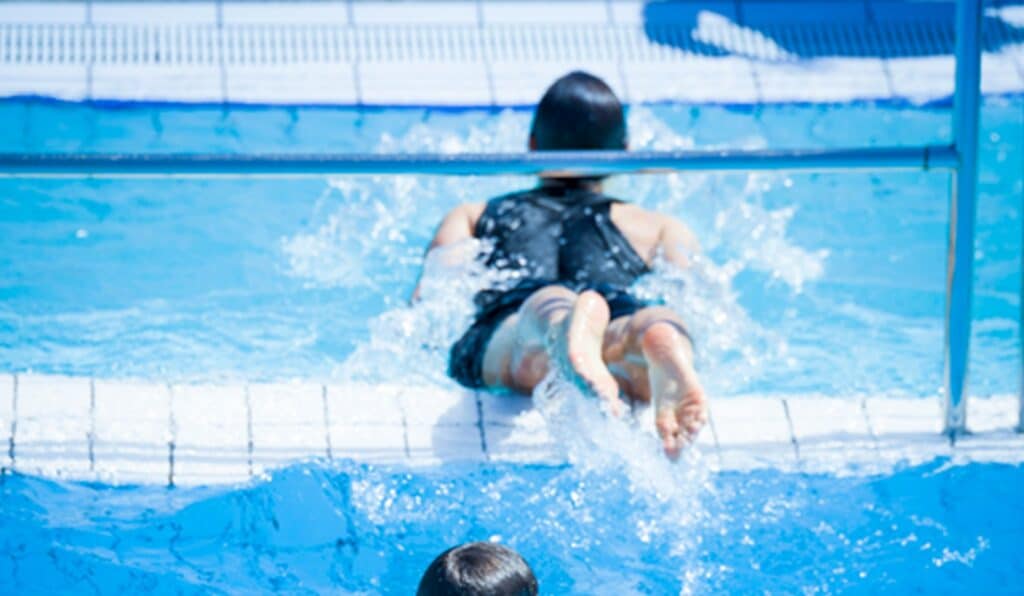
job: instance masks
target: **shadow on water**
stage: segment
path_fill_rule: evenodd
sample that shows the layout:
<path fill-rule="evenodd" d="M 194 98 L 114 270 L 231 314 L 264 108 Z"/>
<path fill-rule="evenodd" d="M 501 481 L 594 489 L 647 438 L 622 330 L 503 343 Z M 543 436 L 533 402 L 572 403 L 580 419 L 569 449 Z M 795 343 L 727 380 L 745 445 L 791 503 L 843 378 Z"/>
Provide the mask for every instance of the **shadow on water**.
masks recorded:
<path fill-rule="evenodd" d="M 781 54 L 786 57 L 815 58 L 829 56 L 897 58 L 948 55 L 955 52 L 955 3 L 951 1 L 935 2 L 909 2 L 897 0 L 879 2 L 845 1 L 819 2 L 795 0 L 770 3 L 697 2 L 678 0 L 646 1 L 643 11 L 644 28 L 649 41 L 703 56 L 744 55 L 757 58 L 775 59 Z M 996 3 L 998 7 L 986 8 L 982 24 L 982 46 L 984 51 L 995 52 L 1008 45 L 1024 42 L 1024 27 L 1003 19 L 999 11 L 1024 9 L 1024 0 L 1006 0 Z"/>

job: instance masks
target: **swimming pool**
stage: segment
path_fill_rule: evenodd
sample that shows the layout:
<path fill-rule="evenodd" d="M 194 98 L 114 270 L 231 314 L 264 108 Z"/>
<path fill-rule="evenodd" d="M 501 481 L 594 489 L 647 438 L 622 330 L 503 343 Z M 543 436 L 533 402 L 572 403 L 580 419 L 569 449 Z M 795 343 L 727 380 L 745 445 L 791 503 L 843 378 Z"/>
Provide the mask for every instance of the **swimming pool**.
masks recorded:
<path fill-rule="evenodd" d="M 578 453 L 572 466 L 484 464 L 427 469 L 316 461 L 296 465 L 246 487 L 174 489 L 76 484 L 15 475 L 4 478 L 0 582 L 17 591 L 137 590 L 242 592 L 258 589 L 405 593 L 435 553 L 461 540 L 497 538 L 514 546 L 534 565 L 545 593 L 633 593 L 749 591 L 961 591 L 973 586 L 1009 593 L 1024 577 L 1016 552 L 1024 477 L 1019 466 L 935 462 L 874 475 L 709 471 L 697 461 L 674 467 L 599 450 Z M 468 313 L 468 303 L 454 299 L 443 274 L 417 310 L 403 306 L 432 227 L 448 207 L 527 185 L 526 179 L 400 177 L 278 180 L 0 180 L 0 359 L 11 371 L 184 382 L 288 379 L 393 381 L 443 385 L 443 349 Z M 948 195 L 946 174 L 781 174 L 618 177 L 611 193 L 681 215 L 692 224 L 708 255 L 683 281 L 663 272 L 644 284 L 685 311 L 701 341 L 701 367 L 715 400 L 757 393 L 851 397 L 867 394 L 933 398 L 939 394 Z M 88 106 L 27 100 L 0 102 L 1 151 L 422 151 L 519 150 L 524 142 L 529 112 L 480 110 Z M 1024 147 L 1021 99 L 990 98 L 985 105 L 970 392 L 979 396 L 1016 391 Z M 664 105 L 630 110 L 633 148 L 830 146 L 943 142 L 950 134 L 946 109 L 850 103 L 842 106 L 767 106 L 741 109 Z"/>

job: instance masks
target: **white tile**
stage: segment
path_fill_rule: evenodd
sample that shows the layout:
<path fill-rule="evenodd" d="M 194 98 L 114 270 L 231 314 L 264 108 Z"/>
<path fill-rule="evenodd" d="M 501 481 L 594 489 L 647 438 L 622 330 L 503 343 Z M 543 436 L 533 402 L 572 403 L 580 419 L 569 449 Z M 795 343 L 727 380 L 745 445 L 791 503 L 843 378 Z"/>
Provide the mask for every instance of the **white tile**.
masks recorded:
<path fill-rule="evenodd" d="M 859 99 L 872 99 L 889 98 L 892 94 L 883 66 L 882 60 L 874 58 L 863 59 L 845 58 L 823 58 L 796 62 L 781 62 L 777 63 L 754 61 L 753 67 L 758 79 L 761 101 L 766 102 L 843 102 Z"/>
<path fill-rule="evenodd" d="M 88 453 L 88 437 L 91 430 L 90 405 L 90 379 L 81 377 L 19 375 L 16 411 L 18 419 L 15 440 L 15 468 L 23 472 L 62 477 L 70 477 L 89 474 L 90 468 Z"/>
<path fill-rule="evenodd" d="M 981 89 L 984 94 L 993 94 L 1017 92 L 1024 90 L 1024 75 L 1015 60 L 1014 56 L 1008 53 L 1001 53 L 997 54 L 984 54 L 982 58 L 982 74 Z"/>
<path fill-rule="evenodd" d="M 102 100 L 147 101 L 223 102 L 221 70 L 217 65 L 165 66 L 150 65 L 142 66 L 129 66 L 98 64 L 94 67 L 91 99 Z"/>
<path fill-rule="evenodd" d="M 401 427 L 403 418 L 398 396 L 405 389 L 400 385 L 353 383 L 327 385 L 328 418 L 331 426 L 356 426 L 373 425 Z"/>
<path fill-rule="evenodd" d="M 758 90 L 754 80 L 752 67 L 749 59 L 733 57 L 711 58 L 695 56 L 689 56 L 683 59 L 660 62 L 625 62 L 622 69 L 626 74 L 629 102 L 677 101 L 687 103 L 715 103 L 752 104 L 758 102 Z"/>
<path fill-rule="evenodd" d="M 404 428 L 400 425 L 363 424 L 357 425 L 340 424 L 331 426 L 331 443 L 333 459 L 351 459 L 362 462 L 398 463 L 406 460 L 406 441 Z"/>
<path fill-rule="evenodd" d="M 32 64 L 23 65 L 5 64 L 0 63 L 0 97 L 20 95 L 40 95 L 67 100 L 81 100 L 86 98 L 88 91 L 88 73 L 85 65 L 69 65 L 65 66 Z"/>
<path fill-rule="evenodd" d="M 949 440 L 941 434 L 942 424 L 941 407 L 937 398 L 899 398 L 869 397 L 865 401 L 869 424 L 877 438 L 880 457 L 890 462 L 901 462 L 907 465 L 914 465 L 952 454 Z"/>
<path fill-rule="evenodd" d="M 359 75 L 362 103 L 369 105 L 440 105 L 469 106 L 490 105 L 492 100 L 485 65 L 481 62 L 404 62 L 364 62 L 359 65 Z"/>
<path fill-rule="evenodd" d="M 713 400 L 710 404 L 710 412 L 713 417 L 722 465 L 727 469 L 745 470 L 772 467 L 788 468 L 797 463 L 788 424 L 781 400 L 773 398 L 739 397 Z"/>
<path fill-rule="evenodd" d="M 449 24 L 476 25 L 478 21 L 477 7 L 475 2 L 467 1 L 439 1 L 435 2 L 393 1 L 361 1 L 353 3 L 353 19 L 356 25 L 381 24 Z"/>
<path fill-rule="evenodd" d="M 479 422 L 479 417 L 476 398 L 473 391 L 451 386 L 422 385 L 417 387 L 408 387 L 399 395 L 408 426 L 432 427 L 436 425 L 445 426 L 464 426 L 476 428 Z"/>
<path fill-rule="evenodd" d="M 14 375 L 4 374 L 0 374 L 0 468 L 9 468 L 11 464 L 9 456 L 9 448 L 10 432 L 13 419 L 13 405 L 15 386 L 17 380 Z"/>
<path fill-rule="evenodd" d="M 409 425 L 408 430 L 409 452 L 411 460 L 438 462 L 437 463 L 460 461 L 481 461 L 485 459 L 478 428 L 471 426 L 430 426 Z"/>
<path fill-rule="evenodd" d="M 867 397 L 865 403 L 870 426 L 874 433 L 880 440 L 895 437 L 939 437 L 942 426 L 941 407 L 937 398 L 922 398 L 918 399 L 904 398 Z"/>
<path fill-rule="evenodd" d="M 955 460 L 959 463 L 970 463 L 974 462 L 997 463 L 1016 465 L 1024 464 L 1024 434 L 1008 431 L 996 431 L 981 434 L 959 437 L 952 451 Z"/>
<path fill-rule="evenodd" d="M 608 7 L 604 0 L 579 0 L 572 2 L 551 2 L 543 0 L 518 0 L 514 1 L 486 0 L 483 4 L 483 20 L 486 25 L 503 24 L 542 24 L 546 25 L 570 23 L 579 24 L 579 23 L 602 24 L 608 23 L 609 17 Z"/>
<path fill-rule="evenodd" d="M 95 442 L 94 451 L 96 472 L 102 480 L 116 484 L 129 483 L 161 484 L 169 481 L 169 443 L 171 439 L 171 417 L 170 390 L 166 385 L 148 382 L 123 382 L 97 380 L 95 384 Z"/>
<path fill-rule="evenodd" d="M 801 447 L 812 442 L 834 442 L 871 440 L 871 436 L 859 399 L 847 399 L 823 397 L 788 398 L 787 403 L 794 434 Z"/>
<path fill-rule="evenodd" d="M 226 67 L 226 92 L 228 101 L 240 103 L 351 105 L 358 103 L 353 66 L 347 63 L 319 64 L 295 64 L 279 66 L 260 66 L 230 65 Z"/>
<path fill-rule="evenodd" d="M 875 465 L 879 454 L 877 442 L 869 430 L 860 399 L 844 399 L 815 396 L 813 397 L 791 398 L 786 401 L 797 442 L 801 468 L 808 472 L 843 473 L 855 471 L 867 465 Z"/>
<path fill-rule="evenodd" d="M 484 432 L 489 459 L 493 461 L 520 462 L 564 462 L 564 455 L 549 432 L 546 422 L 541 413 L 533 408 L 529 398 L 509 395 L 494 395 L 482 393 L 484 413 Z"/>
<path fill-rule="evenodd" d="M 92 2 L 92 22 L 96 24 L 171 24 L 192 23 L 213 25 L 217 23 L 217 12 L 216 1 L 164 2 L 149 3 L 133 2 Z"/>
<path fill-rule="evenodd" d="M 969 432 L 974 433 L 987 433 L 993 431 L 1014 431 L 1018 424 L 1018 402 L 1016 397 L 1007 395 L 984 398 L 972 397 L 967 400 L 967 406 L 966 421 Z"/>
<path fill-rule="evenodd" d="M 185 385 L 173 387 L 172 404 L 175 443 L 174 460 L 174 479 L 176 484 L 204 484 L 218 478 L 227 479 L 232 482 L 249 475 L 248 430 L 248 414 L 245 401 L 245 388 L 240 385 Z"/>
<path fill-rule="evenodd" d="M 235 484 L 241 484 L 249 481 L 251 477 L 247 467 L 238 466 L 237 461 L 212 458 L 201 458 L 193 457 L 181 462 L 185 465 L 175 465 L 174 484 L 178 486 L 205 486 Z"/>
<path fill-rule="evenodd" d="M 495 93 L 495 100 L 498 105 L 536 105 L 549 86 L 562 76 L 576 70 L 583 70 L 603 79 L 624 102 L 631 99 L 624 94 L 625 87 L 622 82 L 617 64 L 613 62 L 552 62 L 498 61 L 493 63 L 492 68 Z"/>
<path fill-rule="evenodd" d="M 710 410 L 715 422 L 715 430 L 721 447 L 740 445 L 769 445 L 776 444 L 790 446 L 792 439 L 781 400 L 773 398 L 747 397 L 714 399 L 710 404 Z"/>
<path fill-rule="evenodd" d="M 330 423 L 331 456 L 335 459 L 352 459 L 358 461 L 383 462 L 399 462 L 406 458 L 406 441 L 399 395 L 405 388 L 400 385 L 353 383 L 340 384 L 327 386 L 328 416 Z"/>
<path fill-rule="evenodd" d="M 224 25 L 247 24 L 298 24 L 349 25 L 349 3 L 345 0 L 334 0 L 332 1 L 303 1 L 283 3 L 271 2 L 224 2 L 222 6 L 223 21 Z"/>
<path fill-rule="evenodd" d="M 894 95 L 921 104 L 948 97 L 953 93 L 954 83 L 954 58 L 950 56 L 928 56 L 915 58 L 891 58 L 886 61 L 890 73 Z"/>
<path fill-rule="evenodd" d="M 252 417 L 253 461 L 256 466 L 266 467 L 311 458 L 324 458 L 328 456 L 327 427 L 324 417 L 324 400 L 321 385 L 293 383 L 255 384 L 249 386 L 249 399 Z"/>
<path fill-rule="evenodd" d="M 610 21 L 617 25 L 643 25 L 645 18 L 644 12 L 645 6 L 649 3 L 645 0 L 614 0 L 606 4 L 610 10 Z"/>
<path fill-rule="evenodd" d="M 36 23 L 85 24 L 87 16 L 87 2 L 83 1 L 72 2 L 6 2 L 0 3 L 0 23 Z"/>

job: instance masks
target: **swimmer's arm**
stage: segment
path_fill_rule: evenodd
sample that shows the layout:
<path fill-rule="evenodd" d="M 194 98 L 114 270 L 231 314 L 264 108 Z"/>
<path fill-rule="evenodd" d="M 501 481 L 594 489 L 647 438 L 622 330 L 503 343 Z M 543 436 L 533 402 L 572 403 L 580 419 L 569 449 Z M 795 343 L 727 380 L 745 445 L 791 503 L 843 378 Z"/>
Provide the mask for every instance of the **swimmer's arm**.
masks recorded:
<path fill-rule="evenodd" d="M 694 233 L 681 220 L 668 216 L 662 216 L 661 231 L 659 235 L 658 247 L 665 260 L 674 265 L 681 268 L 687 268 L 690 264 L 690 257 L 701 252 L 700 245 Z"/>
<path fill-rule="evenodd" d="M 474 232 L 476 225 L 485 208 L 485 203 L 468 203 L 456 206 L 445 216 L 439 225 L 431 242 L 427 248 L 425 254 L 436 248 L 457 243 L 474 237 Z M 421 267 L 414 290 L 410 298 L 410 303 L 416 302 L 419 296 L 423 273 L 423 268 Z"/>

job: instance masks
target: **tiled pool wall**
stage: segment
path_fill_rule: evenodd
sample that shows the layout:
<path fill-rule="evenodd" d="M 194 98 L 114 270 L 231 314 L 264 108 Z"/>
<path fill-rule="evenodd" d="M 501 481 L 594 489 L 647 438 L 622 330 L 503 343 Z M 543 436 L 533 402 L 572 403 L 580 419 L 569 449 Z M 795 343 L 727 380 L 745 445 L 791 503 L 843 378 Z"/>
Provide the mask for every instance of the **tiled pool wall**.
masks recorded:
<path fill-rule="evenodd" d="M 427 465 L 450 462 L 564 463 L 566 454 L 529 398 L 426 386 L 294 383 L 188 385 L 22 374 L 0 377 L 0 467 L 52 477 L 120 483 L 193 485 L 240 482 L 302 459 L 351 459 L 364 462 Z M 1024 435 L 1014 433 L 1016 401 L 1012 396 L 975 397 L 968 402 L 969 435 L 952 444 L 940 434 L 941 420 L 938 400 L 872 396 L 844 399 L 808 394 L 804 396 L 751 396 L 711 401 L 709 425 L 697 436 L 696 454 L 709 469 L 746 471 L 767 468 L 801 472 L 872 473 L 946 457 L 957 463 L 983 462 L 1024 463 Z M 651 412 L 642 408 L 633 414 L 652 429 Z"/>
<path fill-rule="evenodd" d="M 626 101 L 740 104 L 893 100 L 920 103 L 948 100 L 953 90 L 954 2 L 945 1 L 906 2 L 893 0 L 649 2 L 633 0 L 526 0 L 372 1 L 238 2 L 229 0 L 176 2 L 114 2 L 97 0 L 72 2 L 0 2 L 0 96 L 39 95 L 74 100 L 271 103 L 345 105 L 530 106 L 554 78 L 572 69 L 585 69 L 605 78 Z M 1004 0 L 986 3 L 984 22 L 983 92 L 990 94 L 1015 94 L 1024 90 L 1024 3 Z"/>

